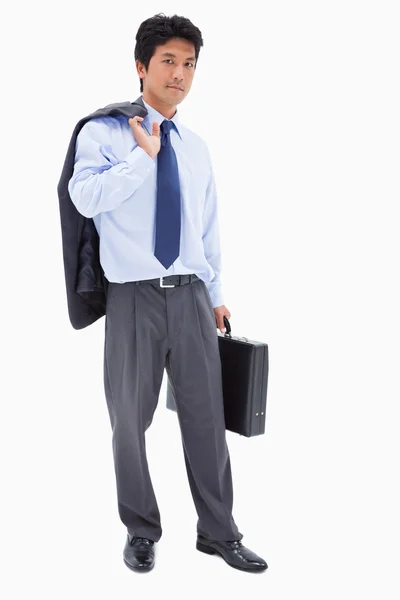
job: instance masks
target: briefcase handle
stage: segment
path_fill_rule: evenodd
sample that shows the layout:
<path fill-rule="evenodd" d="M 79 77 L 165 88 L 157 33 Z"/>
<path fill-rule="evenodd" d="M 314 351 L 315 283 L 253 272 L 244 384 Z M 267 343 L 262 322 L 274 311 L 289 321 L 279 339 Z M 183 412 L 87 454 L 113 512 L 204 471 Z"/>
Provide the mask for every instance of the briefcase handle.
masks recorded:
<path fill-rule="evenodd" d="M 232 338 L 231 331 L 231 327 L 228 319 L 225 315 L 223 318 L 226 329 L 226 331 L 224 335 L 225 337 L 229 337 L 233 339 L 240 340 L 242 340 L 246 342 L 249 342 L 249 338 L 243 337 L 238 337 Z"/>
<path fill-rule="evenodd" d="M 227 317 L 225 316 L 223 317 L 225 328 L 226 326 L 226 334 L 230 334 L 231 332 L 231 328 L 230 323 Z"/>

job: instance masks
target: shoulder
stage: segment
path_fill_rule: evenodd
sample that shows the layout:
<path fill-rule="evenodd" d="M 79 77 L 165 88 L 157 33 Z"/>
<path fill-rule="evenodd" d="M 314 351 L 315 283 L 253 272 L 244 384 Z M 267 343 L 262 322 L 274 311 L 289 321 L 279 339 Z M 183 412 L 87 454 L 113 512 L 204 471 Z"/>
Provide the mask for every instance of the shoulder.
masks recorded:
<path fill-rule="evenodd" d="M 108 137 L 112 136 L 114 132 L 118 132 L 125 128 L 127 123 L 127 117 L 123 115 L 117 115 L 115 116 L 109 116 L 95 117 L 88 120 L 82 127 L 79 134 L 82 137 L 88 136 L 96 139 Z"/>
<path fill-rule="evenodd" d="M 185 126 L 182 125 L 180 126 L 185 137 L 185 142 L 187 141 L 190 145 L 194 147 L 199 154 L 204 157 L 210 162 L 211 161 L 209 149 L 207 144 L 205 140 L 196 132 L 192 130 Z"/>
<path fill-rule="evenodd" d="M 194 145 L 195 145 L 200 149 L 206 151 L 207 149 L 207 145 L 205 141 L 199 134 L 185 126 L 181 124 L 180 123 L 180 128 L 185 136 L 185 140 L 186 140 Z"/>

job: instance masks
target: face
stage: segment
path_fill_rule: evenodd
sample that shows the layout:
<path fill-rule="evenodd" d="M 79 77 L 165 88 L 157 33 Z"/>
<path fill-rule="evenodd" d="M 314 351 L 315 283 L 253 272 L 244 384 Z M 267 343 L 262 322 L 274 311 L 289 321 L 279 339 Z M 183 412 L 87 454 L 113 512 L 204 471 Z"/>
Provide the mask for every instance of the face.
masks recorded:
<path fill-rule="evenodd" d="M 157 46 L 146 71 L 142 64 L 137 59 L 136 64 L 138 74 L 143 80 L 143 99 L 155 108 L 162 107 L 166 110 L 169 108 L 174 109 L 187 95 L 191 87 L 194 75 L 196 62 L 195 59 L 195 49 L 193 43 L 180 38 L 173 38 L 163 45 Z M 176 86 L 180 89 L 175 89 L 169 86 Z"/>

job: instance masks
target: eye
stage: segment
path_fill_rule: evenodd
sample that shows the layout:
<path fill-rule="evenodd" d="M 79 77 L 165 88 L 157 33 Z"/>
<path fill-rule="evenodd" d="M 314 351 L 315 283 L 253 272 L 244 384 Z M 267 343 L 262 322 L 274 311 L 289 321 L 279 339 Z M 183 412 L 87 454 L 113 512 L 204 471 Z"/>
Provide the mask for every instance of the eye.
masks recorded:
<path fill-rule="evenodd" d="M 166 59 L 162 62 L 172 61 L 172 59 Z M 193 66 L 191 67 L 194 67 L 194 64 L 190 62 L 185 64 L 189 64 Z"/>

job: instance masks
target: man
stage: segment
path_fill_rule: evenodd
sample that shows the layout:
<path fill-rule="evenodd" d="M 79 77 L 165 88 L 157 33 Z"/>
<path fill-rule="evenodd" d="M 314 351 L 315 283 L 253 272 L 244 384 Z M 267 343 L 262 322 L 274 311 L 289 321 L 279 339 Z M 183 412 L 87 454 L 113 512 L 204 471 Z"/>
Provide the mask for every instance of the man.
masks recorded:
<path fill-rule="evenodd" d="M 77 137 L 74 170 L 67 189 L 79 213 L 93 219 L 100 238 L 100 261 L 109 282 L 105 322 L 104 375 L 105 392 L 112 428 L 119 515 L 128 530 L 123 556 L 126 565 L 134 571 L 149 571 L 155 564 L 155 546 L 162 534 L 159 511 L 148 469 L 145 446 L 145 432 L 152 423 L 165 367 L 174 390 L 189 484 L 198 516 L 196 548 L 208 554 L 219 553 L 231 567 L 257 572 L 267 568 L 266 562 L 242 544 L 242 537 L 232 516 L 233 492 L 230 458 L 227 446 L 223 406 L 221 365 L 216 327 L 223 331 L 223 316 L 231 317 L 224 304 L 220 276 L 220 253 L 216 189 L 209 152 L 204 140 L 180 123 L 177 107 L 190 91 L 202 41 L 201 32 L 186 18 L 159 14 L 143 22 L 137 31 L 135 57 L 143 103 L 148 112 L 146 118 L 135 117 L 128 120 L 122 116 L 94 118 L 85 124 Z"/>

